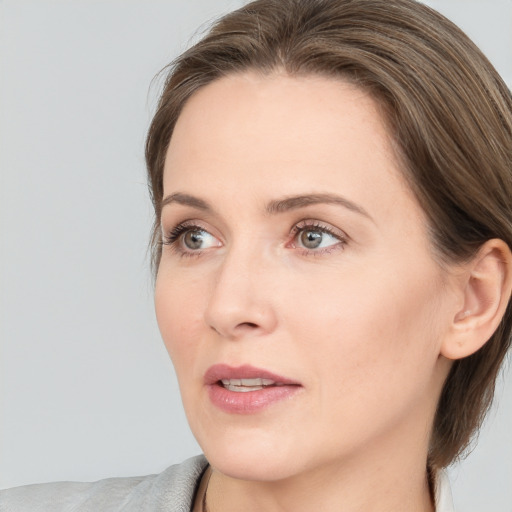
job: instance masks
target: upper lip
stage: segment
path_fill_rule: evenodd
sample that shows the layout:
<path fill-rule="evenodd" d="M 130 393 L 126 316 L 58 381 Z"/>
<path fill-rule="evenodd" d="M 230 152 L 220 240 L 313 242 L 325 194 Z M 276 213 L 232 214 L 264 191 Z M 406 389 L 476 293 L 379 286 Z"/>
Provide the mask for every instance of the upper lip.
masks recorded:
<path fill-rule="evenodd" d="M 204 381 L 206 385 L 212 385 L 224 379 L 258 379 L 258 378 L 270 380 L 275 384 L 286 385 L 300 385 L 300 383 L 291 379 L 278 375 L 267 370 L 247 365 L 233 367 L 226 364 L 216 364 L 208 368 L 204 376 Z"/>

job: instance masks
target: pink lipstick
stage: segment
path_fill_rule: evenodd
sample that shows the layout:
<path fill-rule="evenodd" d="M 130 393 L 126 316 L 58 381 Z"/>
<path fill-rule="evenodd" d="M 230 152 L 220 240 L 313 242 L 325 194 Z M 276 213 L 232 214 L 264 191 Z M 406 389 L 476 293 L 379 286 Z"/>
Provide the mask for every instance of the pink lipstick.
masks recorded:
<path fill-rule="evenodd" d="M 234 367 L 223 364 L 218 364 L 209 368 L 205 374 L 204 381 L 208 389 L 210 399 L 213 404 L 225 412 L 239 414 L 250 414 L 258 412 L 277 402 L 289 398 L 297 392 L 302 386 L 297 382 L 262 369 L 256 368 L 249 365 Z"/>

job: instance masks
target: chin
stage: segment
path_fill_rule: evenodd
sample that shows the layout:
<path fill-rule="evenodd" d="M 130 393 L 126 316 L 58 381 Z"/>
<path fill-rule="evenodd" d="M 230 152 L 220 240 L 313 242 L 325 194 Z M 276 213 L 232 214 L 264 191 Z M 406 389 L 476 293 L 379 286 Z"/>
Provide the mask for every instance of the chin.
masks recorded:
<path fill-rule="evenodd" d="M 266 482 L 284 480 L 294 475 L 297 472 L 290 466 L 291 456 L 280 460 L 273 455 L 269 454 L 260 454 L 240 452 L 241 453 L 221 453 L 216 449 L 211 453 L 206 453 L 205 455 L 212 466 L 217 470 L 228 477 L 241 480 Z"/>
<path fill-rule="evenodd" d="M 297 452 L 291 444 L 289 439 L 285 440 L 268 432 L 225 432 L 213 436 L 211 431 L 206 442 L 198 436 L 198 441 L 206 457 L 212 466 L 223 474 L 232 478 L 244 480 L 269 481 L 283 480 L 299 472 Z"/>

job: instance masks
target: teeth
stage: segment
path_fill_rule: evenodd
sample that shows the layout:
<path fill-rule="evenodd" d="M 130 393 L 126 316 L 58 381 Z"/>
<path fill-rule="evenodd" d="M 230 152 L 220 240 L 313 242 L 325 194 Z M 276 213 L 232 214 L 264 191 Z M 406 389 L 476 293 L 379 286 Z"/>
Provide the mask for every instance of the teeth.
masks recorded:
<path fill-rule="evenodd" d="M 262 386 L 251 386 L 253 387 L 244 386 L 229 385 L 225 386 L 225 388 L 230 391 L 237 392 L 248 392 L 260 390 L 265 388 Z"/>
<path fill-rule="evenodd" d="M 273 385 L 276 383 L 270 379 L 258 378 L 254 378 L 252 379 L 222 379 L 221 381 L 224 387 L 230 391 L 241 392 L 246 392 L 260 390 L 267 386 Z"/>

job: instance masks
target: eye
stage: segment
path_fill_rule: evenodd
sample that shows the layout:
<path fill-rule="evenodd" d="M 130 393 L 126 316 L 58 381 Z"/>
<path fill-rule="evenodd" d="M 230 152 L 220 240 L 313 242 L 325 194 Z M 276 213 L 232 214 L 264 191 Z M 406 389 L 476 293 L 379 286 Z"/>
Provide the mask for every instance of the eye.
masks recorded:
<path fill-rule="evenodd" d="M 203 230 L 190 230 L 183 233 L 182 238 L 183 245 L 190 250 L 196 250 L 203 249 L 214 246 L 215 239 L 212 235 L 207 232 Z"/>
<path fill-rule="evenodd" d="M 303 247 L 307 249 L 316 249 L 328 247 L 337 243 L 339 243 L 339 239 L 336 238 L 332 235 L 318 229 L 303 229 L 300 233 L 298 237 L 299 244 Z"/>
<path fill-rule="evenodd" d="M 187 254 L 196 253 L 214 247 L 220 247 L 222 244 L 216 237 L 200 226 L 187 222 L 174 227 L 166 237 L 164 237 L 163 244 L 171 246 L 175 251 L 181 254 Z"/>
<path fill-rule="evenodd" d="M 303 222 L 294 227 L 293 231 L 294 239 L 293 246 L 304 249 L 307 251 L 322 252 L 322 249 L 333 249 L 336 247 L 342 248 L 346 242 L 346 238 L 342 233 L 338 233 L 329 227 L 316 222 L 312 223 L 308 221 Z"/>

